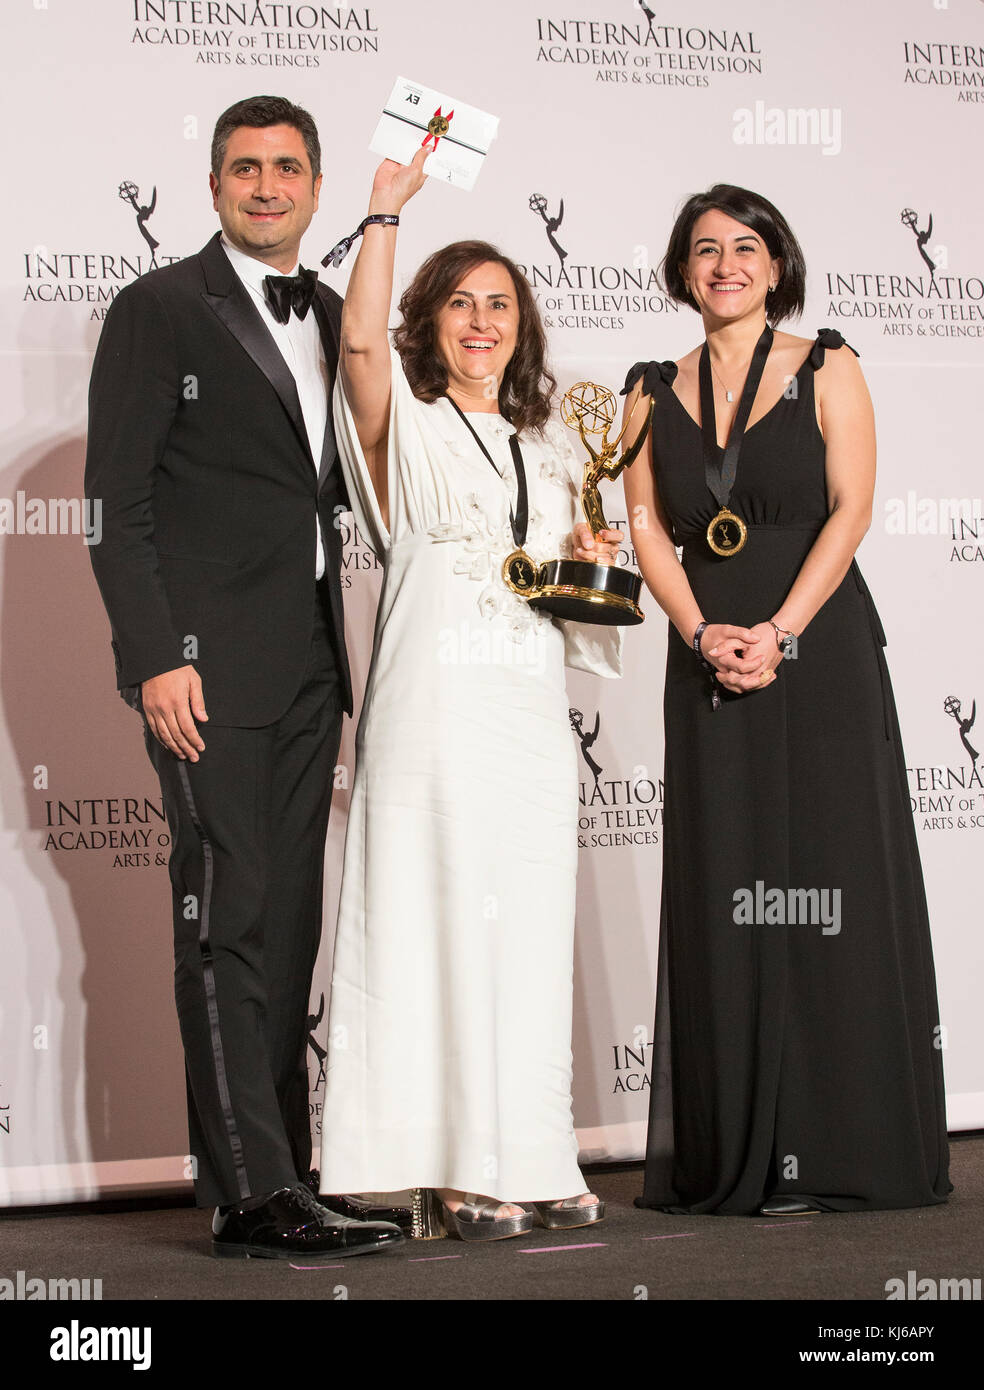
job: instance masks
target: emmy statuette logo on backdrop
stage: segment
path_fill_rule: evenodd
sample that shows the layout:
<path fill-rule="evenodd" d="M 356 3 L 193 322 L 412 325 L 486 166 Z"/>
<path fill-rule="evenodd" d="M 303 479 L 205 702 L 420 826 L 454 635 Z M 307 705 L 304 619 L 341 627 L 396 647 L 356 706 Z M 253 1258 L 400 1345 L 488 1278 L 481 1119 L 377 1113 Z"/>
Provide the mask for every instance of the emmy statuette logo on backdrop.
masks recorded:
<path fill-rule="evenodd" d="M 925 230 L 918 230 L 918 215 L 912 208 L 905 208 L 900 215 L 900 220 L 915 236 L 919 253 L 930 271 L 931 281 L 935 282 L 936 264 L 926 250 L 926 246 L 932 234 L 933 224 L 933 217 L 931 212 Z"/>
<path fill-rule="evenodd" d="M 138 230 L 148 245 L 151 255 L 149 269 L 157 269 L 156 253 L 159 243 L 152 235 L 146 225 L 156 206 L 157 196 L 156 184 L 154 187 L 149 204 L 141 206 L 139 202 L 139 187 L 131 181 L 123 180 L 118 188 L 118 195 L 121 200 L 130 204 L 135 212 Z"/>
<path fill-rule="evenodd" d="M 599 778 L 604 766 L 596 762 L 590 751 L 597 739 L 600 731 L 600 711 L 596 712 L 594 727 L 591 732 L 586 731 L 583 726 L 584 715 L 582 711 L 572 707 L 569 711 L 569 718 L 571 727 L 580 744 L 582 756 L 587 766 L 593 774 L 596 792 L 599 787 Z"/>
<path fill-rule="evenodd" d="M 563 220 L 564 210 L 564 202 L 561 198 L 556 216 L 548 216 L 547 201 L 545 195 L 535 193 L 530 196 L 529 203 L 530 210 L 540 216 L 544 223 L 548 241 L 556 253 L 562 269 L 568 253 L 560 244 L 556 238 L 555 234 Z"/>
<path fill-rule="evenodd" d="M 961 711 L 961 701 L 955 696 L 950 695 L 945 699 L 943 708 L 945 713 L 956 720 L 962 745 L 970 757 L 971 767 L 975 766 L 979 755 L 968 739 L 968 735 L 976 720 L 976 699 L 972 703 L 970 715 L 962 718 Z"/>

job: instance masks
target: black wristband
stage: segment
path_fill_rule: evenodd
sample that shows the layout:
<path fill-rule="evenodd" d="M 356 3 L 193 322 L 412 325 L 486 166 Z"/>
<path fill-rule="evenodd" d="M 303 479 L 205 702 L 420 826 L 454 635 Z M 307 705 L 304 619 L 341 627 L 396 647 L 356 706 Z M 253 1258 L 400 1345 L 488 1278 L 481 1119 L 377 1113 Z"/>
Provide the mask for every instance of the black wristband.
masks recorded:
<path fill-rule="evenodd" d="M 713 672 L 715 669 L 711 663 L 706 659 L 701 649 L 701 639 L 704 631 L 709 624 L 707 621 L 701 621 L 697 627 L 692 642 L 692 647 L 696 656 L 704 669 Z"/>
<path fill-rule="evenodd" d="M 364 218 L 357 229 L 349 236 L 341 239 L 322 260 L 321 265 L 326 268 L 329 264 L 339 267 L 351 248 L 355 240 L 362 235 L 367 227 L 374 224 L 399 226 L 399 216 L 394 214 L 373 214 Z"/>
<path fill-rule="evenodd" d="M 696 628 L 692 642 L 692 648 L 701 666 L 710 678 L 710 690 L 712 711 L 717 711 L 721 704 L 720 691 L 718 687 L 716 668 L 705 657 L 701 649 L 701 639 L 704 631 L 709 624 L 707 620 L 702 620 Z"/>

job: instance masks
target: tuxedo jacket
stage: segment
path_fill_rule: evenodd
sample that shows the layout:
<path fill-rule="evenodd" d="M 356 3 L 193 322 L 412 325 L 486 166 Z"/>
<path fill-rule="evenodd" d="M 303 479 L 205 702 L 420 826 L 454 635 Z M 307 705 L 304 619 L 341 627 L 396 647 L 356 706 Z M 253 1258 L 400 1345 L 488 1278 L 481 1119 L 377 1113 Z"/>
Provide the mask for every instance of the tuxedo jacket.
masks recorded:
<path fill-rule="evenodd" d="M 143 275 L 119 292 L 105 319 L 90 379 L 85 495 L 102 505 L 102 540 L 89 551 L 111 625 L 118 687 L 125 695 L 150 677 L 191 663 L 201 676 L 206 710 L 212 723 L 255 728 L 274 722 L 288 709 L 303 680 L 310 655 L 315 602 L 316 525 L 321 527 L 326 565 L 323 583 L 327 592 L 344 706 L 351 713 L 351 684 L 345 652 L 340 578 L 341 536 L 336 517 L 348 507 L 332 425 L 331 392 L 338 360 L 341 299 L 319 284 L 313 306 L 331 376 L 325 434 L 319 459 L 313 458 L 292 373 L 215 235 L 199 254 Z"/>

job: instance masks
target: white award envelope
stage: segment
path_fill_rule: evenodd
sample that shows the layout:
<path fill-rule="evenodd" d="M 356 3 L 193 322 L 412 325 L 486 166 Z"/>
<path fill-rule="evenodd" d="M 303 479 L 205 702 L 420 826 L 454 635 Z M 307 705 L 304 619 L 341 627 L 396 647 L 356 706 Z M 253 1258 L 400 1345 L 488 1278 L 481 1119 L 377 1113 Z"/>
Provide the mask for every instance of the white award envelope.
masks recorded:
<path fill-rule="evenodd" d="M 472 189 L 490 145 L 497 133 L 499 119 L 446 95 L 400 77 L 394 85 L 370 144 L 371 151 L 406 165 L 423 144 L 432 151 L 423 166 L 426 174 L 466 190 Z"/>

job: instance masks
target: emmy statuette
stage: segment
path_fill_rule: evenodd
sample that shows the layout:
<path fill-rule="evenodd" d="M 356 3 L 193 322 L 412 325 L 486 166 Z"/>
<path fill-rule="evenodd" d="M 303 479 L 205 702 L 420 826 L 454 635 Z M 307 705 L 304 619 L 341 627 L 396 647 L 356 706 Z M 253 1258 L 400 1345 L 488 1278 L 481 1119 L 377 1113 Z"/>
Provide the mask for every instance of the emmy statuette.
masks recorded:
<path fill-rule="evenodd" d="M 561 619 L 608 625 L 633 625 L 645 620 L 637 601 L 643 584 L 640 574 L 612 565 L 559 558 L 542 564 L 538 573 L 536 590 L 528 597 L 531 606 L 548 611 Z M 562 400 L 561 415 L 566 425 L 577 428 L 590 459 L 586 462 L 581 492 L 582 512 L 594 536 L 608 528 L 597 489 L 601 478 L 613 480 L 637 457 L 650 427 L 654 405 L 650 400 L 646 421 L 631 446 L 616 458 L 615 453 L 628 428 L 629 420 L 613 441 L 608 440 L 608 431 L 616 417 L 616 400 L 611 390 L 590 382 L 580 382 L 571 387 Z M 596 450 L 589 441 L 588 435 L 601 435 L 600 447 Z"/>

